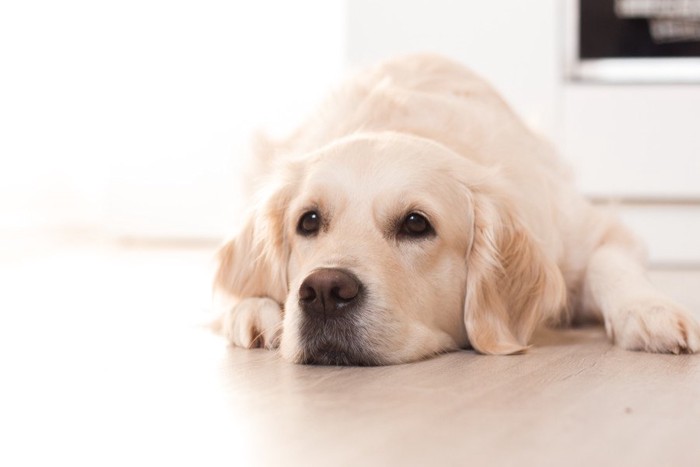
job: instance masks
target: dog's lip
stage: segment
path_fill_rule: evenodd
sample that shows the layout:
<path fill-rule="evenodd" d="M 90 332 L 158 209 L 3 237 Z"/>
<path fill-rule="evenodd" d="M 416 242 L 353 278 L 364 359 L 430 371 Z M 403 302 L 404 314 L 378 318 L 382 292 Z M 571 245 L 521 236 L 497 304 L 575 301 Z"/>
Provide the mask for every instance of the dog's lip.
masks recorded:
<path fill-rule="evenodd" d="M 335 343 L 328 342 L 324 342 L 307 348 L 308 353 L 313 356 L 346 356 L 352 353 L 342 346 Z"/>
<path fill-rule="evenodd" d="M 320 355 L 322 355 L 324 360 L 335 361 L 349 361 L 350 359 L 348 353 L 338 349 L 330 347 L 325 347 L 327 348 L 322 348 L 317 351 Z"/>
<path fill-rule="evenodd" d="M 324 343 L 326 344 L 322 344 L 314 349 L 314 353 L 325 355 L 341 355 L 343 356 L 349 353 L 347 350 L 341 348 L 340 346 L 328 343 Z"/>
<path fill-rule="evenodd" d="M 370 355 L 364 352 L 359 352 L 344 348 L 336 343 L 325 342 L 306 349 L 305 357 L 302 363 L 306 364 L 329 365 L 356 366 L 375 366 L 380 364 Z"/>

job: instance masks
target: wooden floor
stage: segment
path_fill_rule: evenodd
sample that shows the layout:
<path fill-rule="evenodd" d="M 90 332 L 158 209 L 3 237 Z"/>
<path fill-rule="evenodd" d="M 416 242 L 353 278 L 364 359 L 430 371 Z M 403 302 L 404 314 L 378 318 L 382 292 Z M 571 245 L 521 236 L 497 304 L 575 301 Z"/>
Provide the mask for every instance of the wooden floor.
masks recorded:
<path fill-rule="evenodd" d="M 270 351 L 233 349 L 198 325 L 206 320 L 214 251 L 206 248 L 181 249 L 91 244 L 50 246 L 0 251 L 0 375 L 0 465 L 103 465 L 352 466 L 363 465 L 614 466 L 700 466 L 700 356 L 667 356 L 623 351 L 609 345 L 600 328 L 541 332 L 528 355 L 501 357 L 480 356 L 466 350 L 415 364 L 388 367 L 358 368 L 298 366 L 286 363 Z M 700 271 L 656 271 L 652 280 L 695 311 L 700 310 Z"/>

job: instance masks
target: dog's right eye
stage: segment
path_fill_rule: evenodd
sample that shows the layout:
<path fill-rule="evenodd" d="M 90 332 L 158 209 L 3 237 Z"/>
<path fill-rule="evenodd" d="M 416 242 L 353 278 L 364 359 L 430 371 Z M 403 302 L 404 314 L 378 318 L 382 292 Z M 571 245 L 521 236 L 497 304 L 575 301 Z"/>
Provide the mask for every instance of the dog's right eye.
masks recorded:
<path fill-rule="evenodd" d="M 435 234 L 435 231 L 426 217 L 416 212 L 412 212 L 405 217 L 398 233 L 399 238 L 410 239 L 419 239 L 429 237 Z"/>
<path fill-rule="evenodd" d="M 310 211 L 303 214 L 299 220 L 297 227 L 297 234 L 304 236 L 312 236 L 318 233 L 321 226 L 321 219 L 319 214 L 315 211 Z"/>

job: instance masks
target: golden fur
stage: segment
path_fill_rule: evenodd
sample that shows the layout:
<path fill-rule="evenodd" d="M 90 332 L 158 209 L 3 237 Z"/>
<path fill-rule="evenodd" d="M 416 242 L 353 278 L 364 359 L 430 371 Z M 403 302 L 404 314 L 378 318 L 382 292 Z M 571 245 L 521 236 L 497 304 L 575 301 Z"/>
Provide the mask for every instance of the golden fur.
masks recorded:
<path fill-rule="evenodd" d="M 379 364 L 405 362 L 468 346 L 486 354 L 510 354 L 524 351 L 535 328 L 543 321 L 565 323 L 578 319 L 603 319 L 610 337 L 625 348 L 661 352 L 694 352 L 700 350 L 700 327 L 688 312 L 655 289 L 645 278 L 643 247 L 624 227 L 593 207 L 574 191 L 570 174 L 550 146 L 527 129 L 488 85 L 464 68 L 444 58 L 426 55 L 398 58 L 364 72 L 344 84 L 294 135 L 282 142 L 259 141 L 258 168 L 266 176 L 258 186 L 258 198 L 239 234 L 222 246 L 216 288 L 231 299 L 216 326 L 234 345 L 278 347 L 283 357 L 294 362 L 314 362 L 297 294 L 304 279 L 320 268 L 343 268 L 360 278 L 368 297 L 349 325 L 350 340 L 342 328 L 316 337 L 339 352 L 361 356 L 340 363 Z M 402 241 L 395 236 L 397 221 L 411 211 L 427 216 L 436 235 L 421 241 Z M 315 238 L 300 237 L 295 230 L 301 216 L 310 209 L 319 211 L 325 226 Z"/>

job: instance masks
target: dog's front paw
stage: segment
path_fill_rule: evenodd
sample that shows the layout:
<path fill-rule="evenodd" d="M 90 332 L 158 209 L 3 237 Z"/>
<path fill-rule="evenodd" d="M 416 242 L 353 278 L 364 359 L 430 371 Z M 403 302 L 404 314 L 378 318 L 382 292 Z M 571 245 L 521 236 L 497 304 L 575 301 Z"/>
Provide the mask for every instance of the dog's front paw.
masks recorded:
<path fill-rule="evenodd" d="M 663 298 L 652 298 L 645 300 L 635 300 L 624 306 L 605 324 L 608 330 L 616 344 L 626 349 L 663 353 L 694 353 L 700 351 L 700 326 L 691 313 L 671 300 Z"/>
<path fill-rule="evenodd" d="M 246 298 L 237 303 L 234 307 L 226 311 L 221 318 L 220 327 L 221 332 L 231 344 L 246 348 L 266 348 L 270 349 L 278 347 L 282 328 L 282 313 L 279 304 L 270 298 Z"/>

